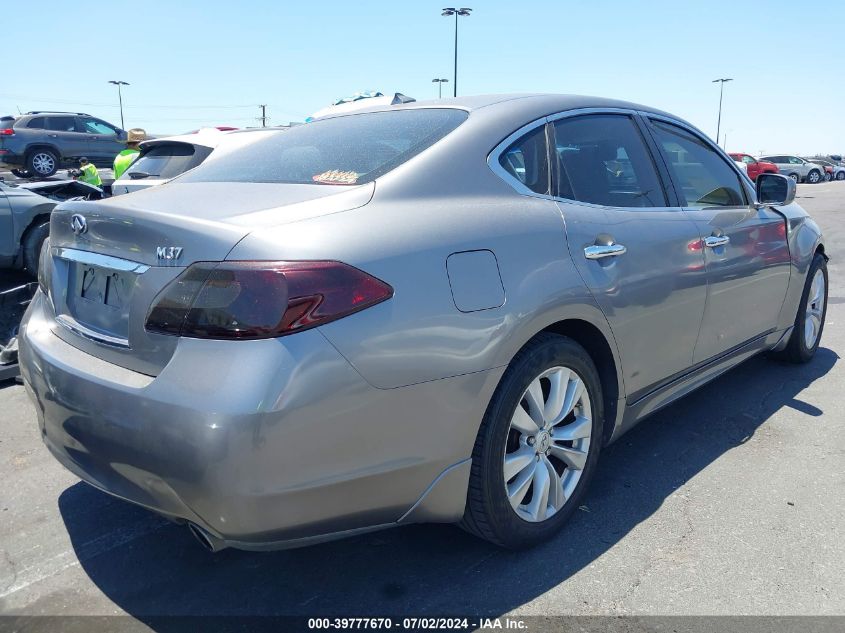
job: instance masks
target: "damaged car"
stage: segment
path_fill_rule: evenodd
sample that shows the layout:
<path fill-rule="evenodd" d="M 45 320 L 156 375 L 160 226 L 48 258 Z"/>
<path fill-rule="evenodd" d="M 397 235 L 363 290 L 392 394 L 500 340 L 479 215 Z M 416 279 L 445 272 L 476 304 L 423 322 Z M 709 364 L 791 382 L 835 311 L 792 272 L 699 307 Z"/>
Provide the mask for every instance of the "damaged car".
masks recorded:
<path fill-rule="evenodd" d="M 60 202 L 71 200 L 100 200 L 104 194 L 99 188 L 80 181 L 70 180 L 17 183 L 11 183 L 0 180 L 0 268 L 23 268 L 33 276 L 37 275 L 39 256 L 42 246 L 49 233 L 50 214 L 55 206 Z"/>

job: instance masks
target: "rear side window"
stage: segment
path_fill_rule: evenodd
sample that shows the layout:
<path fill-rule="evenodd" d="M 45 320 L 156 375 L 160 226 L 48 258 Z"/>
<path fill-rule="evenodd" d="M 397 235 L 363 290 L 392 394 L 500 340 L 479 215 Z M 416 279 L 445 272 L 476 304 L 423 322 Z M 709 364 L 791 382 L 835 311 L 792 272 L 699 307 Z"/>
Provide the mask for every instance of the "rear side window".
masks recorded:
<path fill-rule="evenodd" d="M 29 129 L 45 129 L 45 117 L 36 117 L 31 119 L 30 119 L 26 126 Z"/>
<path fill-rule="evenodd" d="M 46 129 L 51 131 L 70 132 L 76 132 L 76 124 L 75 117 L 71 116 L 66 117 L 62 116 L 56 117 L 46 117 Z"/>
<path fill-rule="evenodd" d="M 685 207 L 742 206 L 747 204 L 737 173 L 717 152 L 702 139 L 681 127 L 659 121 L 652 121 L 655 137 L 664 154 L 668 165 L 681 189 L 680 193 L 685 199 Z"/>
<path fill-rule="evenodd" d="M 126 172 L 129 177 L 135 179 L 151 177 L 152 178 L 173 178 L 199 165 L 210 153 L 211 149 L 204 146 L 196 146 L 186 143 L 172 143 L 174 144 L 156 145 L 133 162 Z"/>
<path fill-rule="evenodd" d="M 429 147 L 459 126 L 468 116 L 464 110 L 443 109 L 415 109 L 359 114 L 319 120 L 293 128 L 285 132 L 268 133 L 266 138 L 204 164 L 184 177 L 183 182 L 255 182 L 333 185 L 350 185 L 367 183 L 390 171 Z"/>
<path fill-rule="evenodd" d="M 504 170 L 523 185 L 535 193 L 548 194 L 550 189 L 547 147 L 545 133 L 545 126 L 541 125 L 510 145 L 499 157 L 499 162 Z"/>
<path fill-rule="evenodd" d="M 651 156 L 640 133 L 632 119 L 625 115 L 587 115 L 554 121 L 556 153 L 559 170 L 557 196 L 593 204 L 617 207 L 666 207 L 667 200 Z"/>

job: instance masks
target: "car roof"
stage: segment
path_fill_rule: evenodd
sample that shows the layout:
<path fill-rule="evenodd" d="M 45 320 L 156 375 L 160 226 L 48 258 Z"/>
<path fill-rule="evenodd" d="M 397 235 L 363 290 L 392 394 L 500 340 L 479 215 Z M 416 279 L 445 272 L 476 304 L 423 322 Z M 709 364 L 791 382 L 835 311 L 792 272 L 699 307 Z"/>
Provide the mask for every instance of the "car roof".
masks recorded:
<path fill-rule="evenodd" d="M 652 107 L 621 100 L 591 96 L 565 94 L 526 93 L 522 94 L 491 94 L 413 102 L 394 105 L 373 106 L 345 115 L 349 116 L 361 113 L 438 107 L 463 109 L 471 112 L 487 108 L 513 111 L 529 117 L 533 114 L 537 118 L 558 112 L 570 110 L 592 108 L 615 108 L 636 110 L 670 117 L 680 121 L 679 117 Z M 335 116 L 346 116 L 342 113 L 327 115 L 321 118 L 331 118 Z"/>

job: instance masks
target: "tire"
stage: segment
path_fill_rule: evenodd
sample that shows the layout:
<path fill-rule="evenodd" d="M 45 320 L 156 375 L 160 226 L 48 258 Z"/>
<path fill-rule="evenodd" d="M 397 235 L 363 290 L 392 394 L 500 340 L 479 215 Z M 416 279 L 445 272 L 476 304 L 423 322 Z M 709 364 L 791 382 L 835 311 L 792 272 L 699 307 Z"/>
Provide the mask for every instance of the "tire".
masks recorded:
<path fill-rule="evenodd" d="M 41 251 L 44 242 L 49 235 L 49 227 L 50 225 L 49 220 L 34 225 L 27 230 L 22 243 L 24 269 L 33 277 L 37 277 Z"/>
<path fill-rule="evenodd" d="M 44 149 L 35 149 L 27 155 L 26 164 L 27 171 L 33 176 L 42 178 L 46 178 L 55 174 L 59 166 L 59 161 L 58 157 L 52 150 Z"/>
<path fill-rule="evenodd" d="M 519 352 L 508 367 L 489 404 L 474 445 L 467 501 L 461 527 L 479 537 L 506 548 L 519 549 L 536 545 L 553 537 L 577 508 L 595 471 L 603 438 L 604 416 L 601 384 L 597 370 L 589 354 L 579 345 L 567 337 L 545 333 L 537 336 Z M 567 399 L 563 398 L 561 407 L 555 407 L 553 393 L 562 393 L 563 384 L 577 397 L 569 399 L 575 407 L 556 423 L 567 407 Z M 549 416 L 529 404 L 532 393 L 538 394 Z M 543 430 L 531 420 L 538 417 L 545 421 Z M 509 475 L 506 482 L 505 469 L 506 454 L 512 456 L 508 460 Z M 514 427 L 515 423 L 532 430 L 527 434 Z M 541 491 L 547 483 L 546 494 L 535 497 L 535 488 Z"/>
<path fill-rule="evenodd" d="M 798 173 L 791 173 L 787 176 L 792 179 L 796 182 L 796 184 L 800 182 L 801 181 Z"/>
<path fill-rule="evenodd" d="M 833 176 L 831 173 L 827 172 L 825 172 L 824 181 L 827 182 L 828 182 L 832 181 L 833 177 Z"/>
<path fill-rule="evenodd" d="M 806 181 L 812 184 L 817 184 L 823 180 L 821 173 L 818 170 L 814 169 L 807 174 Z"/>
<path fill-rule="evenodd" d="M 836 173 L 835 179 L 839 181 L 840 180 L 845 180 L 845 171 L 841 171 Z"/>
<path fill-rule="evenodd" d="M 793 330 L 786 348 L 775 356 L 793 363 L 807 363 L 813 358 L 819 346 L 825 323 L 828 294 L 828 280 L 827 261 L 822 254 L 816 253 L 808 272 L 795 320 Z M 807 324 L 813 310 L 819 318 L 812 343 L 808 343 Z M 817 277 L 823 280 L 823 287 L 819 293 Z M 809 302 L 811 310 L 807 311 Z"/>

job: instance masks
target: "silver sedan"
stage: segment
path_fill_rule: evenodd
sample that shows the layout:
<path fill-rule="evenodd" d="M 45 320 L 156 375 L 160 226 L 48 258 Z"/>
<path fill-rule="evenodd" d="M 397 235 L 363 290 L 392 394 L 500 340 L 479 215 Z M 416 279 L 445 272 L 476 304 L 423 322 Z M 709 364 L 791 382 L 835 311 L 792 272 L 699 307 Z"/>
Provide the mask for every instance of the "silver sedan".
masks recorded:
<path fill-rule="evenodd" d="M 794 202 L 795 183 L 779 174 L 762 174 L 754 186 L 714 143 L 687 122 L 652 108 L 605 99 L 548 95 L 476 97 L 381 107 L 277 132 L 157 187 L 105 201 L 63 203 L 53 213 L 49 246 L 43 250 L 39 289 L 21 328 L 21 366 L 45 445 L 61 463 L 91 485 L 186 524 L 207 548 L 265 549 L 296 546 L 415 522 L 451 522 L 504 547 L 527 547 L 553 537 L 583 499 L 603 448 L 645 417 L 757 353 L 770 351 L 794 362 L 808 362 L 817 350 L 824 325 L 828 283 L 825 246 L 815 222 Z"/>

